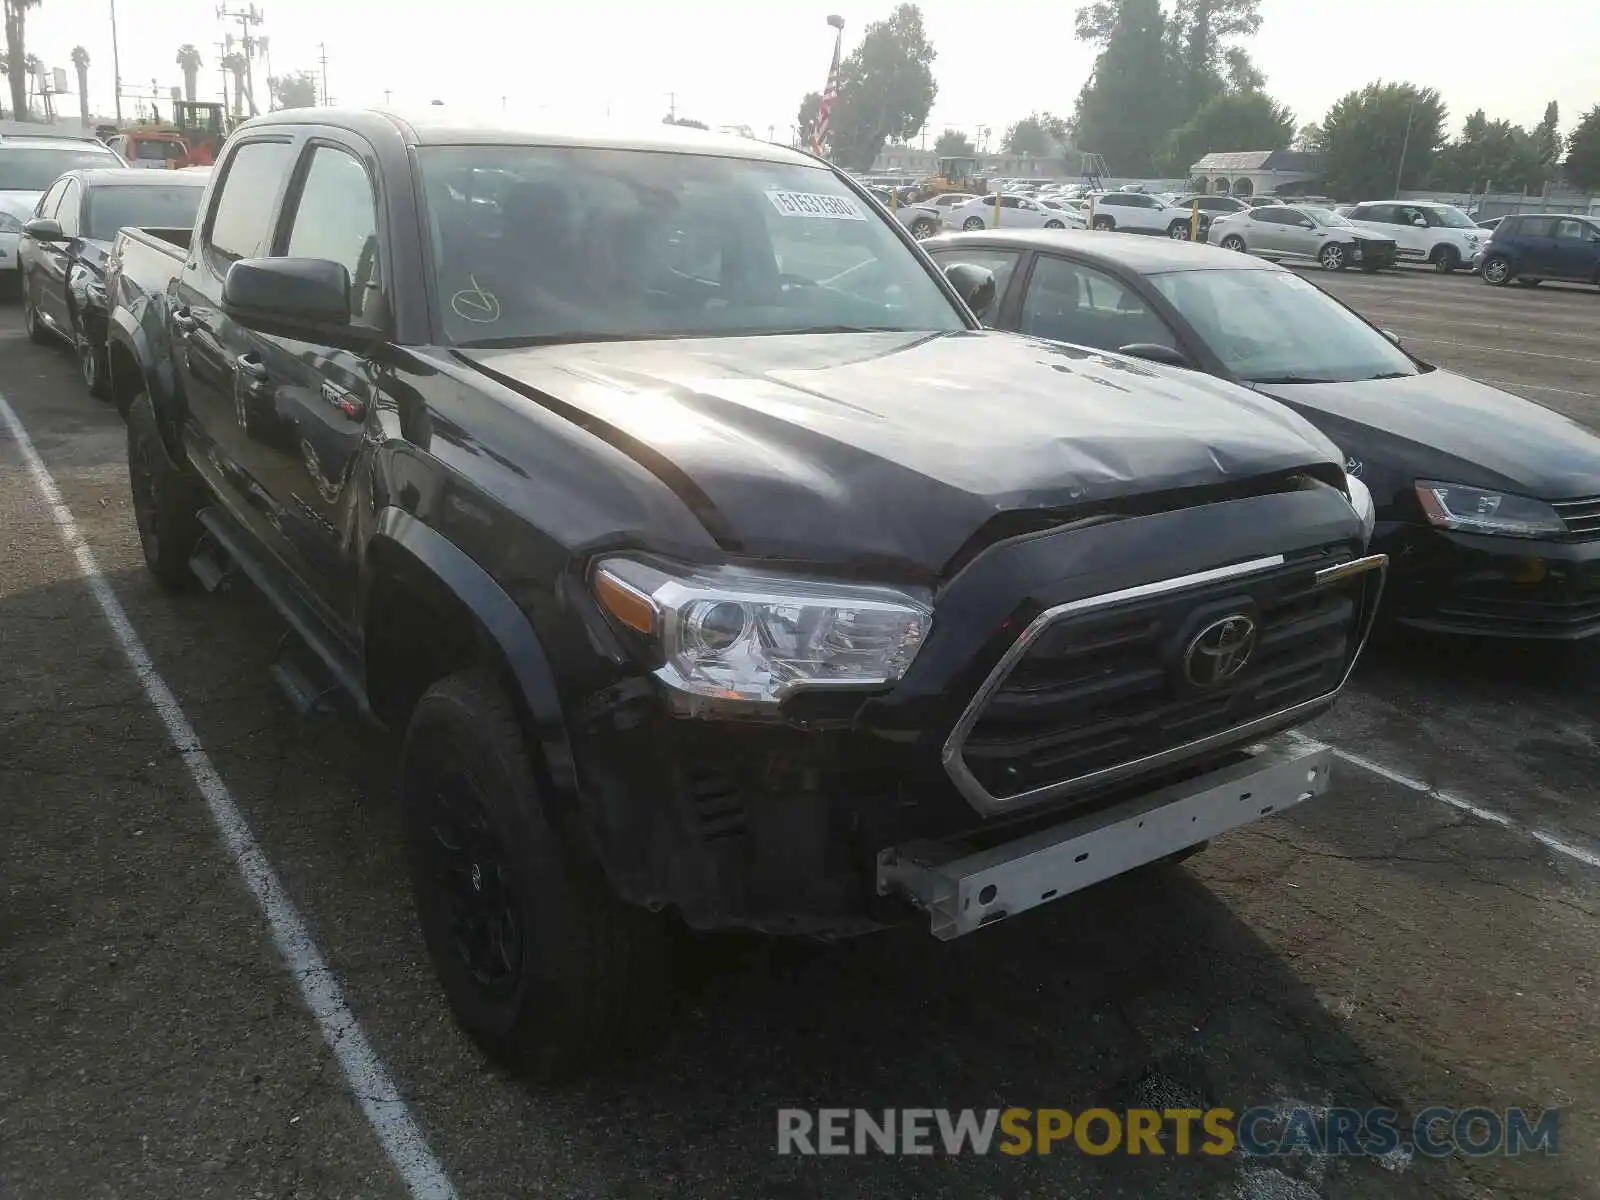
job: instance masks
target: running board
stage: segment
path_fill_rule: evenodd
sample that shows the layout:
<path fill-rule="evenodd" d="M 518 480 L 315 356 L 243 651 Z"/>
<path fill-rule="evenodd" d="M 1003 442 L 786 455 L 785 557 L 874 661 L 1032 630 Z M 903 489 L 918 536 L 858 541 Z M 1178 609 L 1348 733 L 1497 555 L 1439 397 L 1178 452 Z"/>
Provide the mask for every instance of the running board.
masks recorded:
<path fill-rule="evenodd" d="M 303 598 L 279 584 L 279 575 L 250 553 L 225 514 L 210 506 L 199 513 L 199 522 L 230 565 L 220 573 L 224 580 L 236 570 L 246 577 L 316 658 L 338 688 L 347 694 L 362 717 L 373 719 L 358 664 L 327 631 L 326 623 Z M 325 703 L 327 689 L 318 689 L 307 674 L 285 658 L 268 669 L 298 711 L 311 712 Z M 296 697 L 312 697 L 310 705 L 302 711 Z"/>

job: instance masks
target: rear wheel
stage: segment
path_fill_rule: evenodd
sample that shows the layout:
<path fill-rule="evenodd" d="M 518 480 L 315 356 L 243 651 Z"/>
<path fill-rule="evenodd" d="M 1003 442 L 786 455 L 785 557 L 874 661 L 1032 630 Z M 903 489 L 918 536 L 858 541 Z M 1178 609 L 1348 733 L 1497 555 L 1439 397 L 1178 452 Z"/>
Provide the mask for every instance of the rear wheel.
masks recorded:
<path fill-rule="evenodd" d="M 1175 220 L 1169 225 L 1168 236 L 1173 240 L 1191 240 L 1191 223 L 1186 220 Z"/>
<path fill-rule="evenodd" d="M 1430 261 L 1438 273 L 1447 274 L 1453 273 L 1462 266 L 1460 256 L 1454 247 L 1442 245 L 1435 248 L 1430 257 Z"/>
<path fill-rule="evenodd" d="M 665 927 L 660 917 L 621 903 L 575 832 L 563 826 L 537 770 L 515 708 L 492 671 L 453 674 L 430 687 L 411 714 L 399 776 L 417 915 L 431 960 L 457 1021 L 490 1058 L 523 1074 L 542 1079 L 559 1078 L 636 1042 L 657 1024 L 665 976 Z"/>
<path fill-rule="evenodd" d="M 1232 251 L 1239 252 L 1246 252 L 1246 245 L 1244 240 L 1240 235 L 1234 234 L 1224 237 L 1220 244 L 1222 248 Z"/>
<path fill-rule="evenodd" d="M 1318 256 L 1318 261 L 1324 270 L 1333 271 L 1343 271 L 1349 262 L 1346 247 L 1340 244 L 1334 243 L 1323 247 Z"/>
<path fill-rule="evenodd" d="M 936 231 L 936 225 L 932 219 L 924 217 L 914 219 L 909 229 L 914 238 L 922 240 L 932 236 Z"/>
<path fill-rule="evenodd" d="M 1493 254 L 1485 260 L 1480 273 L 1485 282 L 1493 286 L 1504 286 L 1512 280 L 1513 273 L 1510 261 L 1501 254 Z"/>
<path fill-rule="evenodd" d="M 1115 220 L 1111 217 L 1103 215 L 1097 215 L 1094 220 L 1093 224 L 1093 228 L 1101 231 L 1115 231 L 1116 225 Z"/>
<path fill-rule="evenodd" d="M 1044 223 L 1044 228 L 1049 229 L 1058 230 L 1066 228 L 1061 220 L 1051 218 Z"/>
<path fill-rule="evenodd" d="M 972 215 L 963 221 L 963 229 L 967 231 L 976 231 L 985 228 L 985 223 L 983 219 Z"/>
<path fill-rule="evenodd" d="M 141 546 L 149 570 L 161 586 L 170 590 L 185 590 L 196 582 L 188 564 L 203 531 L 197 516 L 204 499 L 199 485 L 169 458 L 149 395 L 140 393 L 129 408 L 127 430 L 128 464 L 132 500 Z"/>

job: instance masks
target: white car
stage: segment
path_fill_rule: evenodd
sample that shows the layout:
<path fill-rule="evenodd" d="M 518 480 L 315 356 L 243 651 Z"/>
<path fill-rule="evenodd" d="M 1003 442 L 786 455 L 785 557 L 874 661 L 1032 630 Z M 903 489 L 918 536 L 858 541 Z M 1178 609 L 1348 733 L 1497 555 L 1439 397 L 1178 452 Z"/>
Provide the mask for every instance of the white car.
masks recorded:
<path fill-rule="evenodd" d="M 1345 215 L 1358 227 L 1381 234 L 1396 241 L 1400 261 L 1429 262 L 1441 273 L 1450 273 L 1458 269 L 1477 269 L 1491 235 L 1458 208 L 1442 203 L 1392 201 L 1361 203 Z"/>
<path fill-rule="evenodd" d="M 1149 234 L 1169 237 L 1175 240 L 1190 240 L 1192 214 L 1189 209 L 1163 203 L 1158 197 L 1140 192 L 1123 191 L 1100 194 L 1094 197 L 1093 227 L 1099 230 Z"/>
<path fill-rule="evenodd" d="M 976 197 L 945 210 L 945 224 L 952 228 L 970 231 L 986 228 L 1083 228 L 1082 221 L 1068 210 L 1048 207 L 1029 197 L 1011 194 Z"/>
<path fill-rule="evenodd" d="M 924 202 L 945 211 L 978 198 L 974 193 L 946 192 L 934 196 Z"/>
<path fill-rule="evenodd" d="M 17 248 L 23 225 L 32 218 L 40 197 L 64 172 L 81 167 L 126 167 L 124 160 L 96 139 L 65 137 L 57 133 L 37 134 L 49 126 L 24 126 L 20 132 L 12 122 L 0 123 L 0 280 L 14 288 L 19 282 Z"/>
<path fill-rule="evenodd" d="M 1268 205 L 1216 216 L 1209 224 L 1206 240 L 1228 250 L 1252 253 L 1271 260 L 1294 259 L 1317 262 L 1327 271 L 1341 271 L 1355 266 L 1371 273 L 1394 265 L 1396 254 L 1395 240 L 1356 225 L 1330 209 L 1319 206 Z"/>
<path fill-rule="evenodd" d="M 869 191 L 878 202 L 891 211 L 898 221 L 919 240 L 933 236 L 942 230 L 944 222 L 944 216 L 940 209 L 928 203 L 902 203 L 894 199 L 889 190 L 881 187 L 869 187 Z"/>

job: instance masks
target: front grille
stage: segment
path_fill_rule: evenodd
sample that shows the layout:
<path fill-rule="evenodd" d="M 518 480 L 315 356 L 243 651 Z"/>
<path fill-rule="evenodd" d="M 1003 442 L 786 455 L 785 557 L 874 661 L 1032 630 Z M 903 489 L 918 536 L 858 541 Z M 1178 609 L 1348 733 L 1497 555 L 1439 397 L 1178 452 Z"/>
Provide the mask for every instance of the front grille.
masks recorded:
<path fill-rule="evenodd" d="M 1467 582 L 1439 603 L 1430 620 L 1456 630 L 1505 637 L 1585 637 L 1600 632 L 1600 591 L 1585 591 L 1580 588 L 1483 580 Z"/>
<path fill-rule="evenodd" d="M 1207 739 L 1211 747 L 1226 746 L 1226 733 L 1336 692 L 1349 671 L 1373 597 L 1366 572 L 1316 587 L 1314 574 L 1340 560 L 1322 557 L 1097 610 L 1069 614 L 1049 625 L 1016 663 L 969 730 L 959 753 L 974 780 L 1000 804 L 1010 797 L 1099 774 Z M 1203 688 L 1184 676 L 1185 655 L 1199 632 L 1237 613 L 1255 621 L 1258 641 L 1236 678 Z"/>
<path fill-rule="evenodd" d="M 1569 540 L 1582 541 L 1600 540 L 1600 496 L 1566 501 L 1554 502 L 1552 506 L 1565 522 Z"/>

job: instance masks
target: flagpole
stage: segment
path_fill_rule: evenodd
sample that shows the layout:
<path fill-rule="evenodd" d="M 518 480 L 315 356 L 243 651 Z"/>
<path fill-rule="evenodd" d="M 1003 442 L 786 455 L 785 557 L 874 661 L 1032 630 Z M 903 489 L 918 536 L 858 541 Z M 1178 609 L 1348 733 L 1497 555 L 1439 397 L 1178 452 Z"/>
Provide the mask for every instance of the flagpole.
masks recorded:
<path fill-rule="evenodd" d="M 845 22 L 842 16 L 834 14 L 827 17 L 827 24 L 836 29 L 836 42 L 829 74 L 825 87 L 812 147 L 813 153 L 819 156 L 825 156 L 824 140 L 828 130 L 832 106 L 837 94 L 842 47 L 842 35 Z"/>

